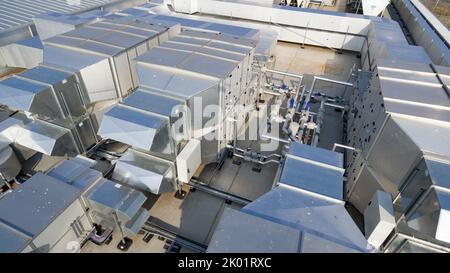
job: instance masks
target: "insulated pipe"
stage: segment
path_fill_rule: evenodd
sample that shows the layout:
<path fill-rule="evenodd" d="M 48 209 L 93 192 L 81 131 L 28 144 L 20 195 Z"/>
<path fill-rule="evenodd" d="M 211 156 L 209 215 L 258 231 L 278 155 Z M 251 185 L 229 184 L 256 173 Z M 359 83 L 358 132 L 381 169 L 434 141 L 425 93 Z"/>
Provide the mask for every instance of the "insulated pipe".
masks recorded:
<path fill-rule="evenodd" d="M 213 188 L 202 182 L 194 178 L 187 184 L 195 189 L 196 189 L 207 193 L 232 202 L 245 206 L 252 202 L 251 201 L 245 198 L 244 198 Z"/>
<path fill-rule="evenodd" d="M 239 152 L 245 155 L 245 154 L 247 151 L 241 148 L 236 147 L 231 145 L 227 145 L 227 148 L 229 148 Z M 272 154 L 266 155 L 262 155 L 259 157 L 266 159 L 273 157 L 276 157 L 280 159 L 283 157 L 279 154 L 274 153 Z M 234 152 L 233 154 L 235 154 Z"/>
<path fill-rule="evenodd" d="M 340 105 L 336 104 L 330 103 L 325 102 L 324 105 L 330 107 L 334 108 L 339 109 L 345 110 L 345 106 Z"/>
<path fill-rule="evenodd" d="M 321 81 L 333 83 L 350 87 L 353 87 L 353 84 L 348 82 L 340 81 L 326 78 L 317 76 L 314 76 L 312 84 L 309 92 L 307 101 L 309 101 L 312 95 L 316 82 L 317 81 Z"/>
<path fill-rule="evenodd" d="M 262 136 L 261 134 L 261 137 L 266 139 L 273 140 L 284 143 L 289 144 L 292 142 L 289 140 L 287 140 L 283 139 L 268 135 L 263 134 Z"/>
<path fill-rule="evenodd" d="M 263 68 L 260 70 L 263 72 L 267 72 L 282 75 L 296 78 L 303 79 L 304 76 L 301 74 L 295 74 L 287 72 L 280 71 L 271 69 Z"/>
<path fill-rule="evenodd" d="M 303 98 L 304 98 L 306 90 L 306 86 L 303 86 L 301 95 L 300 96 L 300 100 L 301 102 Z M 298 110 L 298 106 L 297 108 L 296 112 Z"/>
<path fill-rule="evenodd" d="M 349 146 L 337 143 L 334 143 L 332 150 L 333 151 L 335 151 L 337 147 L 343 148 L 348 150 L 355 151 L 359 151 L 359 149 Z"/>
<path fill-rule="evenodd" d="M 238 151 L 242 153 L 245 153 L 246 151 L 244 149 L 236 147 L 229 145 L 227 145 L 227 148 L 233 148 Z M 275 154 L 271 154 L 262 156 L 264 158 L 276 157 L 281 158 L 281 155 L 274 153 Z"/>
<path fill-rule="evenodd" d="M 298 99 L 300 91 L 301 88 L 302 90 L 302 95 L 300 97 L 300 101 L 302 97 L 303 97 L 304 91 L 305 86 L 302 86 L 301 84 L 303 80 L 302 80 L 299 85 L 297 89 L 296 94 L 294 100 L 294 109 L 296 110 L 298 107 L 298 105 L 300 102 Z"/>
<path fill-rule="evenodd" d="M 320 130 L 323 122 L 323 118 L 325 111 L 325 101 L 323 100 L 322 99 L 321 104 L 318 113 L 316 123 L 316 128 L 314 133 L 312 142 L 312 146 L 317 146 L 319 140 L 320 134 Z"/>
<path fill-rule="evenodd" d="M 263 93 L 275 96 L 279 96 L 282 94 L 280 93 L 273 92 L 265 90 L 264 90 Z"/>
<path fill-rule="evenodd" d="M 348 82 L 336 80 L 326 78 L 318 76 L 314 76 L 314 77 L 316 80 L 320 80 L 323 81 L 337 84 L 346 86 L 353 87 L 353 84 Z"/>
<path fill-rule="evenodd" d="M 120 239 L 123 244 L 125 244 L 125 238 L 122 226 L 122 224 L 119 219 L 116 212 L 114 211 L 113 210 L 112 214 L 114 218 L 116 224 L 119 229 L 120 234 L 121 238 L 122 239 Z"/>
<path fill-rule="evenodd" d="M 254 162 L 252 163 L 257 163 L 263 165 L 270 164 L 268 163 L 273 163 L 280 164 L 280 161 L 278 161 L 274 159 L 272 159 L 267 161 L 255 160 L 249 160 L 243 155 L 237 154 L 235 154 L 233 155 L 239 158 L 241 158 L 247 161 Z"/>

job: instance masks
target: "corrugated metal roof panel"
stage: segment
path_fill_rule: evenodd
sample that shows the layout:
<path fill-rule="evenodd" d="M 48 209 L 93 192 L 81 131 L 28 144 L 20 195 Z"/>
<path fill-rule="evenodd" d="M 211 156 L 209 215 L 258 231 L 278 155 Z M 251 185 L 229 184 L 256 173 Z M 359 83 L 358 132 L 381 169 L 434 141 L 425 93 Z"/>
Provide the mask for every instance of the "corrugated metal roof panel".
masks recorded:
<path fill-rule="evenodd" d="M 68 13 L 72 13 L 90 8 L 92 8 L 117 1 L 118 0 L 43 0 L 0 0 L 0 32 L 2 32 L 12 28 L 31 23 L 34 16 L 50 12 Z"/>

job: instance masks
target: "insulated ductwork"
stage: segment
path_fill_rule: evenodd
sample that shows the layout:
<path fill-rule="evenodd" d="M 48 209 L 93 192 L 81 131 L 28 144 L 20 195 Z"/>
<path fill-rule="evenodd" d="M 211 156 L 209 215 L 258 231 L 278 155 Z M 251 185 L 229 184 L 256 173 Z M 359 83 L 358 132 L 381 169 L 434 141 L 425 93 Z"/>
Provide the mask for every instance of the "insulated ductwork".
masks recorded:
<path fill-rule="evenodd" d="M 160 158 L 130 149 L 117 161 L 114 171 L 113 179 L 129 185 L 144 191 L 147 191 L 158 195 L 165 192 L 173 192 L 176 188 L 176 175 L 174 163 L 164 160 Z"/>
<path fill-rule="evenodd" d="M 19 110 L 54 120 L 64 119 L 69 116 L 80 117 L 87 112 L 82 100 L 83 90 L 79 89 L 79 84 L 76 77 L 73 73 L 68 73 L 55 69 L 39 66 L 0 82 L 0 103 L 7 106 L 13 110 Z"/>
<path fill-rule="evenodd" d="M 249 92 L 253 75 L 251 66 L 255 52 L 255 45 L 252 40 L 205 32 L 186 31 L 144 54 L 136 59 L 139 82 L 141 87 L 109 111 L 105 113 L 98 133 L 104 138 L 113 139 L 132 146 L 141 152 L 131 150 L 118 161 L 114 174 L 117 180 L 156 194 L 174 190 L 177 181 L 174 167 L 177 156 L 190 138 L 201 138 L 207 135 L 217 135 L 213 140 L 201 140 L 201 163 L 215 162 L 226 147 L 227 138 L 219 139 L 225 133 L 227 117 L 234 117 L 235 106 L 240 104 L 251 105 L 256 102 L 256 91 Z M 214 123 L 208 120 L 212 117 L 204 117 L 202 111 L 209 107 L 215 107 Z M 245 112 L 241 110 L 240 115 L 245 116 Z M 195 170 L 189 170 L 192 176 Z"/>
<path fill-rule="evenodd" d="M 1 130 L 0 137 L 9 143 L 13 143 L 50 156 L 63 156 L 67 155 L 72 156 L 79 154 L 79 151 L 72 133 L 70 130 L 48 122 L 40 120 L 32 120 L 25 117 L 19 113 L 1 122 L 0 126 Z"/>
<path fill-rule="evenodd" d="M 0 65 L 4 64 L 5 66 L 10 67 L 17 67 L 30 69 L 42 63 L 43 59 L 43 46 L 41 41 L 39 37 L 35 36 L 15 43 L 10 44 L 0 47 Z"/>
<path fill-rule="evenodd" d="M 104 16 L 109 13 L 101 10 L 93 10 L 76 15 L 70 14 L 66 14 L 55 12 L 44 13 L 34 17 L 33 20 L 40 39 L 45 40 L 60 34 L 74 30 L 79 27 L 99 20 L 99 18 Z"/>
<path fill-rule="evenodd" d="M 115 228 L 120 224 L 124 236 L 132 236 L 137 234 L 142 227 L 149 216 L 149 212 L 141 207 L 147 199 L 144 194 L 129 187 L 121 185 L 105 179 L 98 183 L 86 197 L 92 210 L 94 210 L 94 217 L 95 221 L 103 226 L 108 227 Z"/>
<path fill-rule="evenodd" d="M 98 101 L 121 98 L 127 96 L 138 84 L 133 59 L 169 38 L 169 30 L 180 26 L 173 24 L 169 26 L 157 25 L 127 20 L 110 20 L 106 19 L 51 38 L 44 41 L 44 63 L 77 73 L 88 94 L 88 105 Z M 66 61 L 71 58 L 71 62 Z"/>
<path fill-rule="evenodd" d="M 363 70 L 374 70 L 377 64 L 382 60 L 392 62 L 404 62 L 430 64 L 434 62 L 432 61 L 423 47 L 410 45 L 403 34 L 403 32 L 399 25 L 395 22 L 382 22 L 372 21 L 368 27 L 367 38 L 365 41 L 361 51 L 361 62 Z"/>
<path fill-rule="evenodd" d="M 385 25 L 398 25 L 398 23 L 385 18 L 324 10 L 283 6 L 273 6 L 258 2 L 250 2 L 243 0 L 178 0 L 176 1 L 167 1 L 176 12 L 191 14 L 196 13 L 206 16 L 227 19 L 231 16 L 235 20 L 240 20 L 248 24 L 259 22 L 260 28 L 269 28 L 278 32 L 280 40 L 302 44 L 306 44 L 342 50 L 349 50 L 364 53 L 363 47 L 367 40 L 370 25 L 374 23 Z M 412 2 L 416 5 L 421 5 L 420 1 L 400 0 L 392 0 L 395 5 L 418 46 L 422 46 L 435 65 L 449 66 L 450 60 L 450 50 L 448 46 L 448 38 L 445 34 L 448 30 L 441 24 L 435 29 L 429 24 L 427 19 L 416 9 Z M 408 48 L 404 50 L 411 50 L 411 55 L 422 50 Z M 403 40 L 404 35 L 400 32 L 399 38 Z M 393 53 L 390 57 L 396 57 Z"/>
<path fill-rule="evenodd" d="M 186 115 L 182 116 L 182 112 L 185 111 L 182 100 L 161 95 L 158 91 L 142 88 L 140 88 L 128 97 L 122 102 L 104 114 L 98 134 L 104 138 L 108 138 L 125 143 L 153 155 L 169 160 L 174 160 L 176 156 L 175 148 L 182 143 L 179 142 L 185 138 L 183 134 L 185 133 L 184 127 Z M 175 125 L 180 125 L 177 133 Z"/>
<path fill-rule="evenodd" d="M 94 145 L 97 142 L 95 124 L 90 116 L 84 102 L 85 90 L 81 88 L 76 76 L 74 73 L 68 73 L 60 70 L 42 66 L 38 66 L 25 72 L 6 79 L 0 82 L 0 103 L 13 110 L 19 110 L 33 116 L 33 118 L 42 120 L 48 123 L 51 123 L 58 127 L 63 127 L 70 130 L 76 142 L 76 146 L 79 151 L 83 152 Z"/>

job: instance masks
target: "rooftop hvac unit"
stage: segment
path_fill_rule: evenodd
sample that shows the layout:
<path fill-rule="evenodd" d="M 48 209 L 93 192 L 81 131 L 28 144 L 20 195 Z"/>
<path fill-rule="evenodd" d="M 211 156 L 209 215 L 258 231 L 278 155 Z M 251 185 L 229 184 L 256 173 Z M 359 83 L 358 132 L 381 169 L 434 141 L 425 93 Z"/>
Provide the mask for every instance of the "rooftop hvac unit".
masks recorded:
<path fill-rule="evenodd" d="M 369 83 L 367 91 L 363 93 L 355 92 L 356 99 L 353 107 L 347 140 L 349 145 L 362 151 L 358 156 L 351 156 L 348 168 L 349 177 L 347 187 L 349 199 L 359 211 L 363 212 L 376 190 L 382 190 L 390 193 L 394 200 L 402 190 L 409 177 L 415 172 L 423 157 L 427 155 L 440 157 L 450 155 L 450 146 L 447 140 L 450 135 L 448 124 L 450 120 L 450 101 L 440 79 L 447 79 L 450 72 L 447 68 L 416 65 L 413 70 L 409 65 L 400 63 L 378 65 Z"/>
<path fill-rule="evenodd" d="M 161 95 L 184 101 L 189 110 L 188 122 L 186 126 L 188 130 L 187 135 L 201 140 L 202 163 L 208 163 L 216 161 L 219 155 L 225 148 L 228 140 L 226 134 L 226 119 L 234 116 L 235 106 L 241 104 L 245 106 L 253 105 L 256 100 L 256 94 L 249 91 L 250 82 L 253 78 L 251 65 L 253 61 L 255 52 L 255 42 L 251 40 L 232 37 L 225 35 L 193 31 L 185 31 L 176 37 L 144 54 L 136 59 L 139 82 L 142 87 L 158 90 Z M 201 113 L 208 106 L 218 106 L 219 111 L 212 119 L 201 115 L 194 121 L 196 111 Z M 214 136 L 210 141 L 203 136 Z"/>
<path fill-rule="evenodd" d="M 51 38 L 44 41 L 44 63 L 78 73 L 83 85 L 87 91 L 89 103 L 93 103 L 98 101 L 126 97 L 129 92 L 137 87 L 137 78 L 133 63 L 133 59 L 155 46 L 161 42 L 167 40 L 169 28 L 178 27 L 173 25 L 168 27 L 126 20 L 103 20 Z"/>
<path fill-rule="evenodd" d="M 20 110 L 48 118 L 55 119 L 63 119 L 69 116 L 76 118 L 85 114 L 86 110 L 82 97 L 84 90 L 81 90 L 74 74 L 65 72 L 58 70 L 41 66 L 38 66 L 25 72 L 4 80 L 0 82 L 0 103 L 6 105 L 13 110 Z"/>
<path fill-rule="evenodd" d="M 85 209 L 80 201 L 80 190 L 54 178 L 42 173 L 37 173 L 16 189 L 4 196 L 0 200 L 0 252 L 64 252 L 68 251 L 67 246 L 68 242 L 80 242 L 90 231 L 92 227 L 86 214 Z"/>

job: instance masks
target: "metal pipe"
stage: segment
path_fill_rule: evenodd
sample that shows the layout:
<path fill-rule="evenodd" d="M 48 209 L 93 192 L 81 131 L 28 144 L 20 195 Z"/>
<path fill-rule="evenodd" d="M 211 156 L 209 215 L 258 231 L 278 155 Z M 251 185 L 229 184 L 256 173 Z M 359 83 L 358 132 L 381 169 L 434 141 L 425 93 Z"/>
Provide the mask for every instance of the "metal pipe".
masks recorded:
<path fill-rule="evenodd" d="M 260 70 L 263 72 L 267 72 L 282 75 L 292 77 L 303 79 L 304 76 L 301 74 L 295 74 L 287 72 L 280 71 L 271 69 L 263 68 Z"/>
<path fill-rule="evenodd" d="M 295 104 L 295 110 L 297 111 L 299 107 L 298 107 L 300 103 L 301 103 L 305 93 L 306 87 L 305 85 L 299 85 L 299 89 L 298 91 L 299 91 L 301 87 L 302 89 L 302 90 L 299 101 L 297 102 L 299 92 L 297 92 L 297 94 L 295 100 L 296 101 Z M 303 82 L 303 79 L 302 80 Z"/>
<path fill-rule="evenodd" d="M 280 159 L 283 157 L 279 154 L 274 154 L 276 153 L 265 156 L 262 156 L 267 159 L 268 158 L 272 157 L 276 157 Z"/>
<path fill-rule="evenodd" d="M 323 81 L 338 84 L 342 85 L 347 86 L 353 87 L 353 84 L 348 82 L 340 81 L 326 78 L 317 76 L 314 76 L 312 84 L 309 92 L 308 97 L 306 101 L 308 101 L 310 100 L 314 90 L 315 85 L 317 81 Z M 303 106 L 302 109 L 303 111 Z"/>
<path fill-rule="evenodd" d="M 125 239 L 124 232 L 122 226 L 122 224 L 119 219 L 115 211 L 113 211 L 112 214 L 114 218 L 116 224 L 119 229 L 120 234 L 121 238 L 121 241 L 124 245 L 125 243 Z"/>
<path fill-rule="evenodd" d="M 312 146 L 317 146 L 319 140 L 321 127 L 323 122 L 323 118 L 325 111 L 325 101 L 323 100 L 322 99 L 321 104 L 318 113 L 316 121 L 316 126 L 312 141 Z"/>
<path fill-rule="evenodd" d="M 258 77 L 257 90 L 256 99 L 257 97 L 256 105 L 256 109 L 259 109 L 260 99 L 261 101 L 261 94 L 262 86 L 263 75 L 262 71 L 258 71 Z"/>
<path fill-rule="evenodd" d="M 314 76 L 315 79 L 327 82 L 334 83 L 346 86 L 353 87 L 353 84 L 348 82 L 336 80 L 331 79 L 318 76 Z"/>
<path fill-rule="evenodd" d="M 233 150 L 238 151 L 244 154 L 246 151 L 244 149 L 236 147 L 237 146 L 227 145 L 226 147 L 231 149 L 235 149 Z M 274 154 L 264 155 L 260 156 L 265 159 L 273 157 L 281 158 L 282 156 L 280 154 L 272 153 Z"/>
<path fill-rule="evenodd" d="M 345 110 L 345 107 L 341 105 L 330 103 L 325 102 L 324 105 L 326 106 L 333 107 L 333 108 Z"/>
<path fill-rule="evenodd" d="M 272 92 L 264 90 L 263 93 L 275 96 L 279 96 L 282 94 L 280 93 Z"/>
<path fill-rule="evenodd" d="M 262 164 L 260 165 L 265 165 L 271 163 L 281 164 L 280 163 L 280 161 L 273 159 L 267 161 L 255 160 L 248 160 L 249 161 L 255 163 Z M 243 155 L 237 154 L 235 154 L 233 155 L 239 158 L 241 158 L 247 161 L 247 160 L 247 158 Z"/>
<path fill-rule="evenodd" d="M 300 141 L 301 143 L 305 143 L 303 141 L 303 137 L 306 125 L 306 118 L 302 117 L 300 120 L 300 127 L 298 135 L 299 135 Z"/>
<path fill-rule="evenodd" d="M 264 134 L 262 135 L 261 136 L 261 137 L 266 139 L 273 140 L 284 143 L 289 144 L 292 142 L 289 140 L 287 140 L 283 139 L 268 135 Z"/>
<path fill-rule="evenodd" d="M 334 143 L 333 146 L 332 151 L 335 151 L 337 147 L 338 147 L 349 150 L 354 151 L 359 151 L 359 149 L 349 146 L 337 143 Z"/>
<path fill-rule="evenodd" d="M 245 206 L 252 202 L 252 201 L 242 197 L 232 194 L 213 188 L 202 182 L 194 178 L 192 178 L 188 185 L 194 188 L 201 191 L 229 201 Z"/>
<path fill-rule="evenodd" d="M 8 181 L 1 172 L 0 175 L 0 177 L 4 182 L 10 190 L 13 189 L 9 182 Z"/>

